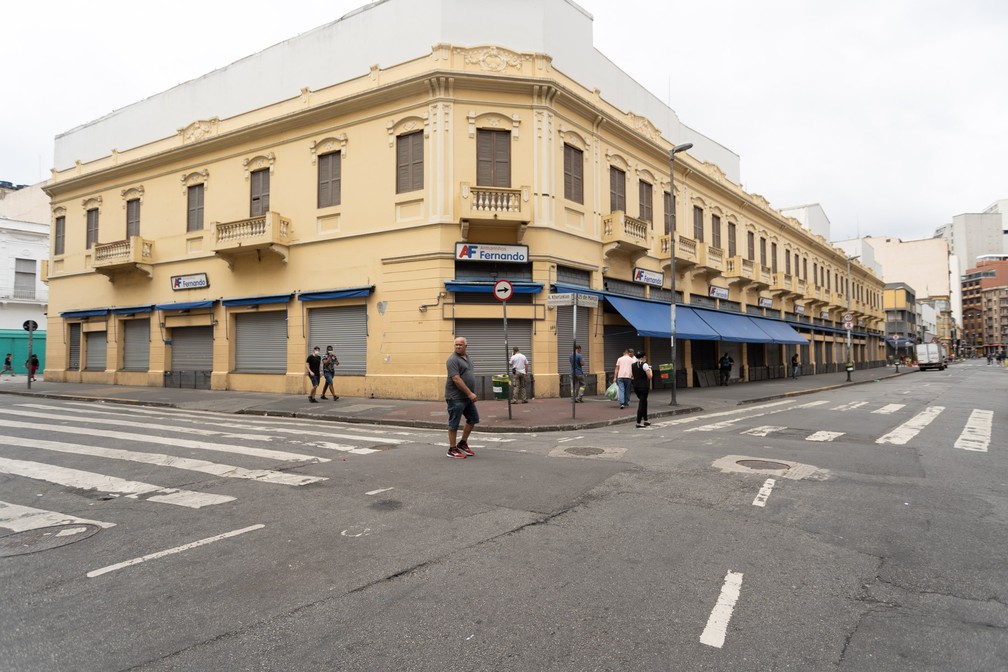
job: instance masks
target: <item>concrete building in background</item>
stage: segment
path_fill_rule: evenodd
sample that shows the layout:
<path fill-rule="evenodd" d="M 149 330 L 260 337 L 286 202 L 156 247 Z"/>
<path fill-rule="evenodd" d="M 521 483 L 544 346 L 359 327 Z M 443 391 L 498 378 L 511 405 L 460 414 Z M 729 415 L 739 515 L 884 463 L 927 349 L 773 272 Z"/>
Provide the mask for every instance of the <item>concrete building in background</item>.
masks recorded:
<path fill-rule="evenodd" d="M 589 295 L 598 305 L 577 308 L 577 333 L 591 390 L 602 391 L 617 356 L 627 347 L 646 351 L 654 364 L 671 363 L 671 253 L 675 250 L 676 355 L 671 379 L 681 386 L 712 384 L 719 351 L 732 354 L 742 381 L 783 376 L 790 353 L 798 352 L 809 373 L 841 370 L 844 359 L 843 313 L 853 313 L 853 358 L 860 369 L 884 362 L 882 281 L 859 262 L 848 271 L 844 252 L 739 186 L 738 156 L 680 122 L 675 114 L 592 47 L 592 17 L 568 0 L 520 0 L 503 5 L 485 0 L 386 0 L 59 136 L 51 182 L 53 241 L 47 276 L 51 292 L 48 380 L 305 393 L 304 360 L 312 346 L 334 345 L 340 360 L 336 389 L 339 395 L 442 399 L 446 361 L 456 335 L 467 337 L 482 395 L 490 395 L 492 375 L 506 373 L 502 298 L 507 298 L 507 339 L 531 360 L 536 397 L 569 394 L 568 356 L 574 340 L 574 308 L 547 302 L 549 293 Z M 668 174 L 670 148 L 685 141 L 695 147 L 677 156 L 674 182 Z"/>
<path fill-rule="evenodd" d="M 23 328 L 25 321 L 33 320 L 39 328 L 32 335 L 31 351 L 38 355 L 41 363 L 45 366 L 48 289 L 42 281 L 43 268 L 49 255 L 49 225 L 0 217 L 0 358 L 11 352 L 14 370 L 24 374 L 29 345 L 29 335 Z"/>
<path fill-rule="evenodd" d="M 1008 255 L 987 255 L 979 259 L 976 266 L 968 269 L 962 279 L 963 307 L 963 333 L 961 344 L 963 354 L 987 355 L 1008 348 Z"/>
<path fill-rule="evenodd" d="M 816 203 L 800 206 L 786 207 L 781 209 L 781 214 L 787 217 L 791 217 L 797 220 L 804 228 L 808 230 L 814 235 L 820 236 L 826 240 L 831 240 L 831 223 L 821 205 Z"/>
<path fill-rule="evenodd" d="M 50 220 L 51 212 L 49 196 L 44 192 L 42 184 L 30 185 L 15 185 L 9 182 L 0 181 L 0 217 L 15 221 L 39 223 L 48 225 Z"/>
<path fill-rule="evenodd" d="M 883 298 L 883 304 L 885 312 L 885 340 L 887 348 L 887 355 L 890 360 L 913 360 L 914 345 L 920 341 L 917 319 L 918 310 L 915 290 L 905 282 L 885 283 Z"/>
<path fill-rule="evenodd" d="M 1002 254 L 1008 252 L 1006 240 L 1008 236 L 1008 224 L 1005 220 L 1001 205 L 1005 201 L 997 201 L 982 213 L 966 213 L 954 216 L 952 222 L 936 229 L 935 237 L 943 239 L 948 242 L 950 253 L 958 257 L 959 265 L 956 276 L 960 277 L 965 274 L 966 270 L 975 266 L 978 258 L 983 255 Z"/>

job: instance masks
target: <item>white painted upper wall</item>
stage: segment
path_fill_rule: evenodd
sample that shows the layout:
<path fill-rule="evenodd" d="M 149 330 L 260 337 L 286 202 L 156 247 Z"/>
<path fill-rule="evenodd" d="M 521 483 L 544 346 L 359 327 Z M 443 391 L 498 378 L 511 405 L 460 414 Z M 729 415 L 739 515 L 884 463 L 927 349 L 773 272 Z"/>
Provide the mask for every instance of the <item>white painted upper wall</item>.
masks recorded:
<path fill-rule="evenodd" d="M 179 129 L 198 119 L 227 118 L 299 95 L 303 86 L 316 90 L 367 74 L 374 63 L 385 69 L 429 54 L 434 44 L 445 43 L 462 46 L 498 45 L 515 51 L 543 53 L 553 57 L 553 66 L 589 89 L 600 88 L 602 97 L 618 108 L 650 119 L 670 143 L 693 142 L 692 157 L 718 165 L 732 182 L 741 182 L 739 155 L 680 122 L 676 113 L 595 49 L 593 42 L 593 17 L 571 0 L 507 0 L 507 15 L 524 20 L 502 20 L 502 3 L 489 0 L 380 0 L 352 12 L 342 18 L 258 52 L 236 62 L 56 136 L 54 166 L 59 171 L 73 166 L 77 159 L 85 163 L 108 155 L 113 148 L 121 151 L 176 134 Z"/>
<path fill-rule="evenodd" d="M 824 210 L 820 204 L 809 204 L 807 205 L 790 207 L 781 209 L 781 213 L 785 216 L 794 218 L 800 222 L 802 226 L 814 234 L 818 235 L 829 241 L 831 234 L 831 223 Z"/>
<path fill-rule="evenodd" d="M 948 245 L 944 239 L 936 238 L 908 241 L 904 241 L 896 237 L 866 237 L 865 242 L 873 248 L 875 258 L 882 268 L 882 278 L 887 283 L 903 282 L 914 288 L 918 302 L 936 296 L 952 296 L 953 285 L 958 285 L 958 281 L 953 282 L 951 278 L 958 277 L 953 268 Z"/>

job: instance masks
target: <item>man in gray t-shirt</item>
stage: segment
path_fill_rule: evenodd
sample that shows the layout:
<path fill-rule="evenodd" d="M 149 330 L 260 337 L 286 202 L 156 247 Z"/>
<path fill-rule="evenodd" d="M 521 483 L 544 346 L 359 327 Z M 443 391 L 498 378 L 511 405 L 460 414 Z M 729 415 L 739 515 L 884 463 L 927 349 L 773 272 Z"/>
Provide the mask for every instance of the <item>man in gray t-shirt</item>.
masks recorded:
<path fill-rule="evenodd" d="M 468 445 L 467 439 L 473 428 L 480 421 L 475 402 L 478 396 L 473 390 L 476 386 L 472 363 L 467 354 L 467 342 L 465 338 L 459 337 L 454 340 L 454 352 L 446 362 L 447 377 L 445 391 L 445 397 L 448 409 L 448 424 L 449 446 L 447 457 L 461 459 L 475 455 Z M 461 439 L 456 442 L 458 428 L 463 415 L 466 419 Z"/>

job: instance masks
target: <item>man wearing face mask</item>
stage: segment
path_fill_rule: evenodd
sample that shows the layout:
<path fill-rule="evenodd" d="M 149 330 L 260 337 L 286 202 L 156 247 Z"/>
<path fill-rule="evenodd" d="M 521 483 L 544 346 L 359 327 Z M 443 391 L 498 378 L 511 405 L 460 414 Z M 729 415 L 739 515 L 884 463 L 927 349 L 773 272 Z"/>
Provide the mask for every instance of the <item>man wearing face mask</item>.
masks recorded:
<path fill-rule="evenodd" d="M 321 362 L 320 349 L 317 345 L 313 350 L 313 353 L 306 358 L 306 372 L 311 382 L 312 386 L 308 398 L 311 403 L 318 403 L 315 397 L 316 391 L 320 381 L 321 375 Z"/>

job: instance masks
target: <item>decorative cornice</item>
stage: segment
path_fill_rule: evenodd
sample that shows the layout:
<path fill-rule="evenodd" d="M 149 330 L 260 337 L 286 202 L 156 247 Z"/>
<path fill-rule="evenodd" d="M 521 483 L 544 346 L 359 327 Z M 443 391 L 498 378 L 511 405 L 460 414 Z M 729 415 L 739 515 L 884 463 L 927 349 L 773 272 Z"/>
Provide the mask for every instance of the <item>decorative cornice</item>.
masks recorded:
<path fill-rule="evenodd" d="M 334 152 L 338 150 L 342 159 L 346 158 L 347 143 L 348 139 L 346 133 L 341 133 L 334 136 L 330 136 L 318 141 L 313 140 L 310 144 L 309 148 L 312 165 L 316 164 L 318 156 Z"/>
<path fill-rule="evenodd" d="M 274 171 L 275 155 L 272 151 L 266 154 L 244 159 L 243 164 L 246 180 L 250 179 L 250 173 L 267 168 L 268 168 L 271 175 Z"/>
<path fill-rule="evenodd" d="M 479 66 L 482 71 L 489 72 L 504 73 L 509 67 L 520 71 L 524 62 L 531 62 L 534 57 L 530 54 L 522 54 L 495 46 L 474 48 L 456 48 L 455 53 L 462 56 L 466 64 Z"/>
<path fill-rule="evenodd" d="M 184 194 L 189 187 L 195 186 L 200 184 L 204 185 L 204 190 L 208 189 L 207 183 L 208 181 L 209 173 L 207 169 L 201 170 L 181 175 L 182 190 Z"/>
<path fill-rule="evenodd" d="M 206 120 L 197 120 L 182 128 L 177 129 L 183 144 L 193 143 L 202 141 L 208 138 L 217 136 L 219 132 L 220 119 L 216 116 Z"/>
<path fill-rule="evenodd" d="M 136 186 L 121 190 L 121 195 L 123 203 L 123 208 L 125 208 L 128 201 L 136 199 L 142 201 L 145 190 L 143 185 Z"/>
<path fill-rule="evenodd" d="M 655 125 L 646 118 L 635 114 L 629 111 L 627 114 L 628 125 L 636 132 L 642 135 L 653 142 L 659 142 L 661 139 L 661 134 Z"/>
<path fill-rule="evenodd" d="M 82 206 L 85 211 L 101 207 L 103 200 L 101 195 L 97 195 L 99 196 L 90 197 L 82 200 Z"/>

